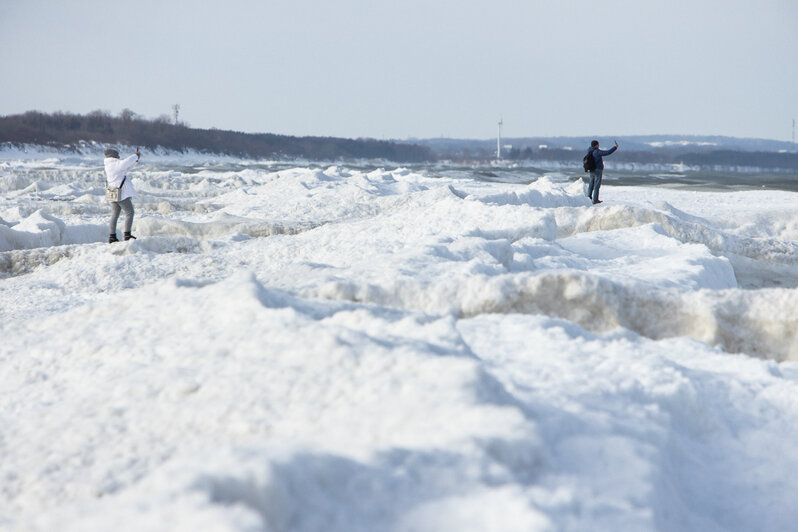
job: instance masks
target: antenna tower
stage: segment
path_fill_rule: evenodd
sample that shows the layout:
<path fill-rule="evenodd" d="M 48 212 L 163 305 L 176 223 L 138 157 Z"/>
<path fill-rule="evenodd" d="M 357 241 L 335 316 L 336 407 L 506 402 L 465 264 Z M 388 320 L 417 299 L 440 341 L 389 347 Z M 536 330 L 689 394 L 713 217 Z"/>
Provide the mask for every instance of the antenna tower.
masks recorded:
<path fill-rule="evenodd" d="M 178 125 L 178 117 L 180 108 L 180 104 L 174 104 L 172 107 L 173 110 L 174 122 L 175 125 Z"/>
<path fill-rule="evenodd" d="M 501 159 L 501 137 L 503 122 L 503 120 L 500 116 L 500 119 L 498 123 L 498 127 L 497 148 L 497 159 Z"/>

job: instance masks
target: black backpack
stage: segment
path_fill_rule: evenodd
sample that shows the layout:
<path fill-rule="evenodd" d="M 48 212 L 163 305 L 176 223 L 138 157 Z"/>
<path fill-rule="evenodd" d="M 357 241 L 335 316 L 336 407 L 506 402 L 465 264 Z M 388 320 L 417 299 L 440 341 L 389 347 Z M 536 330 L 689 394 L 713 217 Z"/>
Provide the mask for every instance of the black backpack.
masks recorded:
<path fill-rule="evenodd" d="M 589 150 L 583 159 L 583 166 L 585 172 L 590 172 L 596 170 L 597 167 L 596 162 L 593 156 L 593 150 Z"/>

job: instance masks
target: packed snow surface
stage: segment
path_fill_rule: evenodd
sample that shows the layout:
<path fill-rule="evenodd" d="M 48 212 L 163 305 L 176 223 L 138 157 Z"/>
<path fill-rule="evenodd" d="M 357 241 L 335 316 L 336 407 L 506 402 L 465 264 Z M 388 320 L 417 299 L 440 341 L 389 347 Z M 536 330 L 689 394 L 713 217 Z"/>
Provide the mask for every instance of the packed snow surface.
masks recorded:
<path fill-rule="evenodd" d="M 0 168 L 0 529 L 41 531 L 447 531 L 790 530 L 798 523 L 798 364 L 798 194 L 774 191 L 713 192 L 647 187 L 602 187 L 603 205 L 591 206 L 579 176 L 544 172 L 527 185 L 481 181 L 466 171 L 201 160 L 198 155 L 145 157 L 129 176 L 138 191 L 133 241 L 109 245 L 100 153 L 70 159 L 59 154 L 6 152 Z"/>

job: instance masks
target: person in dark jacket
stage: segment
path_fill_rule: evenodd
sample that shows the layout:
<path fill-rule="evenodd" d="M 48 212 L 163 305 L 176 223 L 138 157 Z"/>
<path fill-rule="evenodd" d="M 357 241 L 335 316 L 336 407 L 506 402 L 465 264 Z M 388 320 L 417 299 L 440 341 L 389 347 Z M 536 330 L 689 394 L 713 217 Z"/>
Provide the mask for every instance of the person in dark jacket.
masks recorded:
<path fill-rule="evenodd" d="M 617 141 L 612 149 L 606 150 L 600 150 L 598 140 L 592 140 L 588 153 L 592 156 L 596 164 L 595 170 L 590 171 L 590 181 L 588 189 L 587 196 L 592 199 L 593 204 L 603 203 L 599 200 L 599 191 L 602 179 L 604 167 L 603 156 L 607 156 L 613 154 L 618 148 Z"/>

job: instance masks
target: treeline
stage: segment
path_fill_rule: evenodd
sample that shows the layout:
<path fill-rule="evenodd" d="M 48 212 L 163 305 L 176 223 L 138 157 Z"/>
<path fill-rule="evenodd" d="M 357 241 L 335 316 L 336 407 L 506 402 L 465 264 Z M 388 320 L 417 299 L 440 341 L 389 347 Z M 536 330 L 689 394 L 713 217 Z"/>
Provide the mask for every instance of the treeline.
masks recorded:
<path fill-rule="evenodd" d="M 673 149 L 665 148 L 647 151 L 635 150 L 624 150 L 622 145 L 620 150 L 612 156 L 612 163 L 625 163 L 669 165 L 682 163 L 690 166 L 713 167 L 744 167 L 781 170 L 798 171 L 798 153 L 784 152 L 747 151 L 711 148 L 706 148 L 690 151 L 680 148 Z M 502 159 L 516 161 L 546 161 L 569 162 L 578 167 L 582 165 L 581 160 L 588 149 L 576 150 L 568 150 L 560 148 L 538 148 L 527 147 L 511 149 L 502 152 Z M 456 150 L 439 151 L 435 154 L 438 158 L 465 161 L 478 159 L 487 160 L 496 158 L 495 145 L 492 149 L 485 148 L 475 149 L 473 147 Z"/>
<path fill-rule="evenodd" d="M 125 108 L 117 117 L 105 111 L 94 111 L 86 115 L 59 112 L 51 114 L 32 111 L 23 114 L 0 117 L 0 143 L 35 144 L 57 147 L 73 146 L 82 141 L 94 141 L 108 145 L 125 145 L 153 149 L 159 147 L 178 151 L 195 150 L 200 152 L 224 154 L 255 158 L 302 158 L 314 160 L 357 159 L 384 159 L 399 162 L 424 162 L 434 160 L 434 155 L 429 148 L 413 144 L 403 144 L 371 139 L 349 139 L 329 137 L 298 137 L 263 133 L 257 134 L 211 129 L 192 128 L 183 123 L 173 124 L 166 115 L 153 120 L 144 118 Z"/>
<path fill-rule="evenodd" d="M 713 149 L 706 149 L 686 153 L 682 150 L 661 149 L 656 151 L 630 151 L 622 149 L 612 156 L 612 161 L 617 162 L 645 164 L 681 164 L 697 166 L 749 167 L 798 170 L 798 153 L 786 153 Z M 552 149 L 533 150 L 528 148 L 523 150 L 511 150 L 507 155 L 507 159 L 522 160 L 553 160 L 562 161 L 569 160 L 576 161 L 576 165 L 581 165 L 581 160 L 587 150 L 574 150 Z"/>

